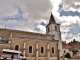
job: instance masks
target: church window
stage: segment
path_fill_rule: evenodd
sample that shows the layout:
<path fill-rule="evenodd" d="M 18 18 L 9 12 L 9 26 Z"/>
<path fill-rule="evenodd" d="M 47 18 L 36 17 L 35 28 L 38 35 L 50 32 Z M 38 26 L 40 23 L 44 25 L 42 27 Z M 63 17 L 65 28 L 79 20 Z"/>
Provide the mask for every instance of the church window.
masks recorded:
<path fill-rule="evenodd" d="M 19 50 L 19 45 L 15 45 L 15 50 Z"/>
<path fill-rule="evenodd" d="M 48 28 L 48 33 L 49 31 L 49 26 Z"/>
<path fill-rule="evenodd" d="M 32 53 L 32 46 L 29 46 L 29 53 Z"/>
<path fill-rule="evenodd" d="M 54 54 L 54 47 L 52 47 L 52 54 Z"/>
<path fill-rule="evenodd" d="M 55 30 L 57 31 L 57 26 L 55 26 Z"/>
<path fill-rule="evenodd" d="M 41 47 L 41 53 L 44 53 L 44 47 Z"/>
<path fill-rule="evenodd" d="M 0 39 L 1 41 L 1 36 Z"/>

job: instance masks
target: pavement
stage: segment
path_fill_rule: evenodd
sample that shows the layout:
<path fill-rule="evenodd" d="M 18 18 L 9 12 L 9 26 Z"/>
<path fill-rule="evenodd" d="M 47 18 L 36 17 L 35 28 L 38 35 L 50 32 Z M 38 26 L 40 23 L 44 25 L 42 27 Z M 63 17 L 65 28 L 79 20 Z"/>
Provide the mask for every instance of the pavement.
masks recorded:
<path fill-rule="evenodd" d="M 80 60 L 80 59 L 67 59 L 70 60 Z"/>

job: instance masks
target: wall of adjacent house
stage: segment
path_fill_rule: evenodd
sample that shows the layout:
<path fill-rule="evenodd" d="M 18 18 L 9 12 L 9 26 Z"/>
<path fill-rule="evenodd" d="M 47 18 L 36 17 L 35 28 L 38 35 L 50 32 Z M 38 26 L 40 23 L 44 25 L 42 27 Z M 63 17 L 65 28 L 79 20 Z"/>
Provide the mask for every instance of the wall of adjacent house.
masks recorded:
<path fill-rule="evenodd" d="M 70 53 L 71 58 L 73 58 L 73 52 L 68 49 L 63 49 L 63 53 L 65 57 L 66 53 Z M 64 51 L 65 51 L 65 52 L 64 53 Z"/>

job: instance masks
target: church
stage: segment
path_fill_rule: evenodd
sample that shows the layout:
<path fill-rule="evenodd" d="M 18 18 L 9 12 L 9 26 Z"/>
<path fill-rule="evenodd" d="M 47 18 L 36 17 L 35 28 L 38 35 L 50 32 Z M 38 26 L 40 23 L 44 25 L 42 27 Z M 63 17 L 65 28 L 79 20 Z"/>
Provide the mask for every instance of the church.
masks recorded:
<path fill-rule="evenodd" d="M 52 16 L 52 12 L 50 18 L 48 25 L 46 27 L 46 34 L 37 33 L 24 31 L 10 29 L 2 28 L 0 28 L 0 56 L 3 49 L 5 49 L 18 50 L 22 52 L 27 58 L 27 60 L 60 60 L 60 59 L 62 55 L 62 46 L 61 35 L 60 28 L 60 24 L 56 23 L 56 21 L 53 15 Z"/>

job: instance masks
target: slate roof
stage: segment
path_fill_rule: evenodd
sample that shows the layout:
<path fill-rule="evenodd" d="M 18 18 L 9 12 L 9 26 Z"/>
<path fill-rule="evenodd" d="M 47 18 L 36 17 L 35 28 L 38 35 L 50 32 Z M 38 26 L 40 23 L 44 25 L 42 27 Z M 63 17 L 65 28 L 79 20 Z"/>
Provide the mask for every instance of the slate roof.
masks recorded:
<path fill-rule="evenodd" d="M 49 24 L 53 23 L 57 23 L 56 22 L 52 13 L 51 12 L 50 21 L 49 19 Z"/>

